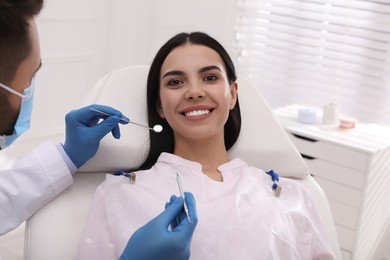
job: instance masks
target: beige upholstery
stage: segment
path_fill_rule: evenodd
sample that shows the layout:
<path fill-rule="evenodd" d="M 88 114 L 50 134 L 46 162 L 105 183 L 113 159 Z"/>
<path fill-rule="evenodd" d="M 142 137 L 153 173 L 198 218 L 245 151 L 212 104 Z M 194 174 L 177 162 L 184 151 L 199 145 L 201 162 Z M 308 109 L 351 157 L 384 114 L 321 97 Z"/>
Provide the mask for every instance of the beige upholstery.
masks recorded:
<path fill-rule="evenodd" d="M 44 207 L 28 220 L 26 227 L 25 259 L 38 260 L 53 259 L 62 260 L 74 259 L 83 226 L 95 188 L 104 178 L 104 172 L 112 172 L 116 170 L 132 168 L 139 165 L 147 154 L 149 145 L 147 129 L 131 125 L 121 127 L 122 136 L 120 140 L 116 140 L 109 135 L 104 138 L 97 154 L 75 174 L 74 179 L 75 183 L 56 199 Z M 340 256 L 339 248 L 332 217 L 327 199 L 321 189 L 308 173 L 306 165 L 282 128 L 276 120 L 267 104 L 255 87 L 248 80 L 238 77 L 239 88 L 238 92 L 242 116 L 242 131 L 239 139 L 229 153 L 231 158 L 240 157 L 250 164 L 266 170 L 273 169 L 282 176 L 294 178 L 314 195 L 329 238 L 339 260 Z M 113 106 L 118 109 L 135 122 L 146 124 L 146 79 L 148 70 L 148 66 L 124 66 L 116 69 L 99 81 L 89 94 L 86 104 L 95 103 Z"/>

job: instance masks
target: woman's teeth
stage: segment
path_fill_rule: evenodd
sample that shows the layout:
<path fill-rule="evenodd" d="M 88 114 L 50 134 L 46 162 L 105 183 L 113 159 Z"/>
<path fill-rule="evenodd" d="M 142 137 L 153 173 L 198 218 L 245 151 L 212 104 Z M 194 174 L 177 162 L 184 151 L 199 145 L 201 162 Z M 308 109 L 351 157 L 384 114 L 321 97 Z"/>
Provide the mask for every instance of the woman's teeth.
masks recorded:
<path fill-rule="evenodd" d="M 197 110 L 195 111 L 186 112 L 185 115 L 185 116 L 189 117 L 193 116 L 197 116 L 206 115 L 210 113 L 210 111 L 208 110 Z"/>

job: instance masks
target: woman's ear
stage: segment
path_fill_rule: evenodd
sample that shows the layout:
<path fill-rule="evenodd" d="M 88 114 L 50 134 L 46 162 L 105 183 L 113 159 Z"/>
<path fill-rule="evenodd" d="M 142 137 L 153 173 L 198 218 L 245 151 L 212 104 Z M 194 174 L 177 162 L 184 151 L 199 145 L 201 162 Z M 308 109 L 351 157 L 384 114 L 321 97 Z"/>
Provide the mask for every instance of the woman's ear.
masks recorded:
<path fill-rule="evenodd" d="M 164 119 L 165 117 L 164 112 L 161 106 L 161 102 L 159 102 L 157 108 L 158 106 L 157 111 L 158 113 L 161 118 Z"/>
<path fill-rule="evenodd" d="M 232 85 L 230 87 L 231 96 L 230 107 L 231 111 L 233 109 L 237 101 L 237 95 L 238 85 L 237 81 L 234 81 Z"/>

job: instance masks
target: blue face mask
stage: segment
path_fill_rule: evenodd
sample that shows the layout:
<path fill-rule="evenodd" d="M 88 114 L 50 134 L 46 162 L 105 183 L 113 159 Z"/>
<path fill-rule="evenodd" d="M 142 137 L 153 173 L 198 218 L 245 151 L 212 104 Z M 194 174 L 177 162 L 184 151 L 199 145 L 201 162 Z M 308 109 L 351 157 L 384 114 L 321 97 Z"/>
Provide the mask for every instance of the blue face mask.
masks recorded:
<path fill-rule="evenodd" d="M 35 84 L 35 76 L 32 80 L 30 86 L 25 89 L 22 95 L 11 88 L 0 83 L 0 87 L 22 98 L 20 111 L 17 120 L 15 124 L 13 133 L 10 135 L 4 135 L 0 136 L 0 149 L 3 149 L 9 146 L 22 134 L 29 129 L 32 111 L 33 96 L 34 92 Z"/>

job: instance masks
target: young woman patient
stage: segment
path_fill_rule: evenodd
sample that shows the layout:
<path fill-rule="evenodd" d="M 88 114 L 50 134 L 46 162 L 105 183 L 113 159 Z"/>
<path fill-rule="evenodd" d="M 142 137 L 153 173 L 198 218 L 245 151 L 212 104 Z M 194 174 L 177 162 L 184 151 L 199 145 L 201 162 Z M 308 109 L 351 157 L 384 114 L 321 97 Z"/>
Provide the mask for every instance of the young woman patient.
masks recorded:
<path fill-rule="evenodd" d="M 247 165 L 241 158 L 229 158 L 228 151 L 236 141 L 240 133 L 241 119 L 237 93 L 239 88 L 236 80 L 235 69 L 231 59 L 222 46 L 213 38 L 203 33 L 196 32 L 178 34 L 169 40 L 158 52 L 150 68 L 147 85 L 147 97 L 149 125 L 161 124 L 164 129 L 161 134 L 150 133 L 151 148 L 147 158 L 143 165 L 135 171 L 136 181 L 132 185 L 127 177 L 108 175 L 104 183 L 98 187 L 85 229 L 78 256 L 83 259 L 118 259 L 133 233 L 163 210 L 167 199 L 172 194 L 178 194 L 177 173 L 180 177 L 184 190 L 192 193 L 196 201 L 197 216 L 198 222 L 190 245 L 191 259 L 246 259 L 334 259 L 312 196 L 293 180 L 281 178 L 279 183 L 283 188 L 281 195 L 277 198 L 271 186 L 275 183 L 263 170 Z M 180 217 L 181 221 L 189 221 L 183 212 Z M 153 234 L 150 234 L 150 239 L 144 243 L 153 243 Z M 189 217 L 197 218 L 193 210 Z M 176 220 L 168 229 L 175 228 Z"/>

